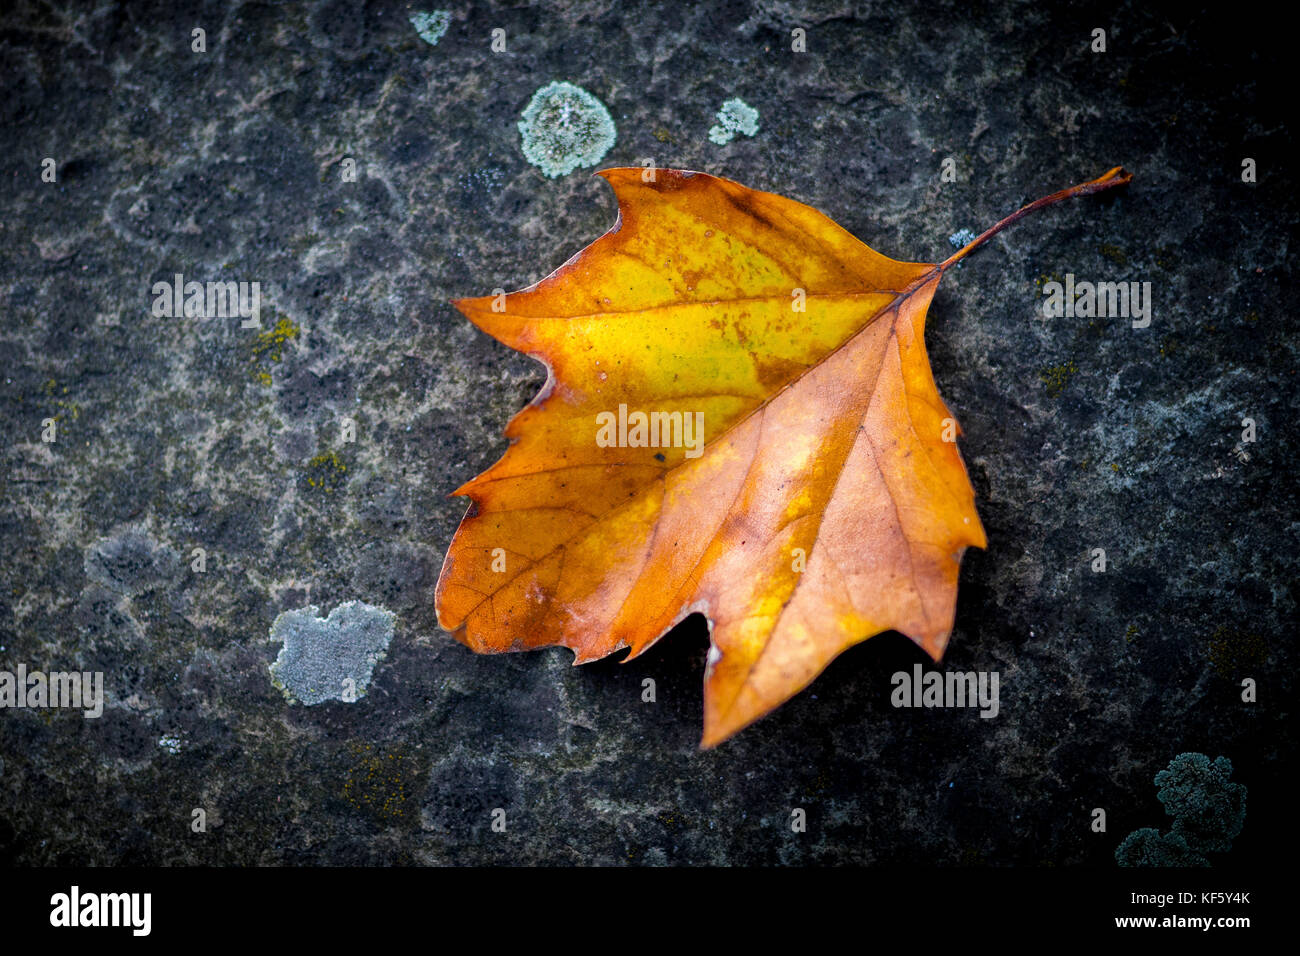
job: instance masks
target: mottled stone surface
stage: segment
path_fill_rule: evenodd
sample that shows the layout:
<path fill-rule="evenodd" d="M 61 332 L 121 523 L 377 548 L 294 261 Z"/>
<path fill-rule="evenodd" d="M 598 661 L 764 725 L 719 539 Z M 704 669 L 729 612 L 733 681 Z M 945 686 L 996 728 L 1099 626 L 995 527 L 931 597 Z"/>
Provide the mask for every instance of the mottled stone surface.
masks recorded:
<path fill-rule="evenodd" d="M 841 3 L 459 5 L 436 47 L 418 38 L 405 3 L 14 3 L 0 16 L 3 213 L 0 217 L 0 423 L 0 667 L 103 671 L 108 702 L 98 721 L 63 711 L 0 711 L 0 859 L 29 863 L 885 863 L 1114 865 L 1113 850 L 1132 829 L 1167 826 L 1151 780 L 1180 751 L 1228 755 L 1251 796 L 1232 860 L 1262 857 L 1273 839 L 1271 809 L 1287 803 L 1297 566 L 1294 282 L 1289 227 L 1297 218 L 1293 144 L 1269 52 L 1280 41 L 1255 20 L 1179 7 Z M 1075 201 L 1023 221 L 947 277 L 930 310 L 929 349 L 939 388 L 957 416 L 990 547 L 966 556 L 948 668 L 1001 673 L 1001 712 L 892 709 L 889 676 L 923 659 L 906 638 L 885 634 L 843 654 L 809 690 L 714 752 L 698 753 L 706 635 L 691 623 L 633 662 L 570 667 L 567 650 L 479 658 L 437 628 L 432 595 L 444 549 L 466 505 L 446 494 L 500 457 L 504 424 L 543 384 L 542 368 L 476 331 L 447 300 L 536 282 L 612 224 L 612 194 L 585 170 L 551 181 L 522 157 L 516 120 L 535 89 L 555 79 L 580 84 L 609 106 L 619 136 L 604 165 L 655 163 L 704 170 L 810 203 L 889 256 L 936 260 L 958 229 L 981 230 L 1022 203 L 1122 163 L 1137 177 L 1124 194 Z M 395 613 L 395 634 L 364 698 L 294 707 L 271 683 L 271 624 L 281 612 L 355 600 Z M 1148 329 L 1117 319 L 1044 319 L 1040 282 L 1070 273 L 1082 279 L 1151 282 L 1155 307 Z M 153 316 L 151 287 L 174 276 L 261 283 L 263 322 Z M 720 103 L 734 96 L 760 111 L 759 133 L 718 147 L 706 137 Z M 1107 53 L 1089 52 L 1092 28 L 1108 30 Z M 807 53 L 789 52 L 793 27 L 807 29 Z M 1258 703 L 1240 701 L 1242 678 L 1258 680 Z M 1258 183 L 1241 182 L 1242 158 L 1258 160 Z M 1094 807 L 1108 810 L 1108 832 L 1090 832 Z M 42 158 L 56 159 L 58 182 L 41 182 Z M 193 808 L 207 809 L 207 832 L 190 831 Z M 794 807 L 807 810 L 807 833 L 790 831 Z M 193 28 L 206 29 L 207 53 L 191 52 Z M 1091 549 L 1106 549 L 1107 572 L 1091 571 Z M 657 681 L 657 703 L 641 703 L 643 679 Z M 492 54 L 489 32 L 501 27 L 508 51 Z M 1255 420 L 1258 441 L 1242 444 L 1242 418 Z M 949 156 L 958 181 L 939 180 Z"/>

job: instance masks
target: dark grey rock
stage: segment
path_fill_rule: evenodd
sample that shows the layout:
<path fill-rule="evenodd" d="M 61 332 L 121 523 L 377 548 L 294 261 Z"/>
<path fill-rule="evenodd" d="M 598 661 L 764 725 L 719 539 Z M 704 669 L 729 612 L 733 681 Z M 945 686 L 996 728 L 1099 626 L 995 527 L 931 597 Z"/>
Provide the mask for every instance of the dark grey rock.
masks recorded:
<path fill-rule="evenodd" d="M 1162 820 L 1151 776 L 1184 750 L 1227 756 L 1250 793 L 1250 815 L 1225 860 L 1252 863 L 1274 849 L 1272 822 L 1289 791 L 1297 583 L 1296 342 L 1291 227 L 1298 218 L 1288 82 L 1274 78 L 1286 32 L 1255 16 L 1161 4 L 633 3 L 455 6 L 448 33 L 430 47 L 399 2 L 53 4 L 20 0 L 0 14 L 2 214 L 0 218 L 0 425 L 0 666 L 103 670 L 108 704 L 99 721 L 64 712 L 0 711 L 0 859 L 28 864 L 480 863 L 1114 865 L 1123 835 Z M 888 256 L 935 261 L 962 227 L 979 231 L 1025 202 L 1123 163 L 1136 177 L 1127 190 L 1051 208 L 1005 233 L 947 277 L 931 306 L 927 346 L 940 391 L 955 413 L 990 547 L 966 554 L 947 668 L 1001 673 L 1000 715 L 890 707 L 890 675 L 923 659 L 906 638 L 883 634 L 842 655 L 807 691 L 715 751 L 698 752 L 706 635 L 693 619 L 640 659 L 570 668 L 568 651 L 479 658 L 437 628 L 432 585 L 465 503 L 446 495 L 501 456 L 504 425 L 543 385 L 542 367 L 477 332 L 447 300 L 536 282 L 613 224 L 613 196 L 588 170 L 551 180 L 522 157 L 516 121 L 535 89 L 559 78 L 583 86 L 609 107 L 619 138 L 601 164 L 696 168 L 809 203 Z M 270 682 L 272 623 L 284 612 L 354 600 L 397 613 L 388 651 L 360 700 L 292 707 Z M 1151 327 L 1110 319 L 1044 319 L 1039 282 L 1062 275 L 1153 283 Z M 173 277 L 261 282 L 261 321 L 154 317 L 152 284 Z M 706 135 L 731 96 L 759 110 L 759 132 L 718 147 Z M 206 834 L 185 826 L 195 805 L 209 810 Z M 807 53 L 789 52 L 793 27 L 807 29 Z M 1093 28 L 1107 29 L 1107 53 L 1088 51 Z M 190 52 L 193 27 L 207 29 L 207 53 Z M 1258 182 L 1241 182 L 1242 158 L 1258 161 Z M 495 27 L 507 30 L 507 53 L 489 51 Z M 45 156 L 57 160 L 58 182 L 40 181 Z M 1091 572 L 1092 548 L 1106 549 L 1107 572 Z M 1258 681 L 1258 702 L 1242 702 L 1242 679 Z M 57 418 L 58 442 L 41 441 L 44 419 Z M 1089 828 L 1097 807 L 1108 810 L 1107 833 Z M 807 812 L 807 833 L 790 831 L 793 809 Z M 946 157 L 956 159 L 957 182 L 939 181 Z M 1256 421 L 1257 442 L 1242 443 L 1242 418 Z"/>

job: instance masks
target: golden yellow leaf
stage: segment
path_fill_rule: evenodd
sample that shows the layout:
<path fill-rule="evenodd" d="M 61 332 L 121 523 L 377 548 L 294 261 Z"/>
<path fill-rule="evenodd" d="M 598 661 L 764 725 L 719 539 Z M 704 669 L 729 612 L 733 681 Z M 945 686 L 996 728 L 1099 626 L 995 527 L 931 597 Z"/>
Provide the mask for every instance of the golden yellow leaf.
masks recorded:
<path fill-rule="evenodd" d="M 511 447 L 498 463 L 454 492 L 473 501 L 447 552 L 436 595 L 439 622 L 475 651 L 494 652 L 564 645 L 582 664 L 626 647 L 636 657 L 687 615 L 702 612 L 711 624 L 702 747 L 717 744 L 802 690 L 843 650 L 884 630 L 898 630 L 939 660 L 952 630 L 959 565 L 965 547 L 986 545 L 973 494 L 956 442 L 957 424 L 937 392 L 924 347 L 925 313 L 945 269 L 1032 208 L 1128 182 L 1122 169 L 1028 205 L 940 264 L 898 262 L 880 255 L 808 205 L 702 173 L 634 168 L 603 171 L 619 200 L 616 226 L 547 278 L 520 292 L 455 301 L 467 318 L 494 338 L 545 363 L 550 373 L 545 389 L 507 425 Z"/>

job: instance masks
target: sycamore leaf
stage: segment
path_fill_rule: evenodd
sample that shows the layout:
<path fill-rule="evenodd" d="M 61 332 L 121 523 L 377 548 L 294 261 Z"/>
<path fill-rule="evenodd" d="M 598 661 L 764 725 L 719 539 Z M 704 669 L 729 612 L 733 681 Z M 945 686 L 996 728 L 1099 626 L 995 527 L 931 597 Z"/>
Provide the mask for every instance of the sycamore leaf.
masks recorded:
<path fill-rule="evenodd" d="M 926 311 L 945 269 L 1034 207 L 1129 182 L 1122 169 L 1035 202 L 1004 220 L 942 264 L 898 262 L 879 254 L 809 206 L 707 174 L 621 167 L 601 172 L 618 196 L 619 217 L 613 228 L 540 283 L 513 294 L 456 300 L 455 305 L 484 332 L 547 365 L 547 386 L 505 429 L 512 445 L 496 465 L 455 491 L 472 502 L 447 552 L 437 590 L 438 621 L 472 649 L 489 653 L 565 645 L 582 664 L 626 647 L 636 657 L 688 615 L 701 611 L 711 625 L 702 746 L 714 746 L 794 695 L 848 647 L 891 628 L 908 636 L 937 662 L 952 630 L 959 565 L 964 548 L 987 543 L 956 439 L 957 423 L 937 392 L 922 340 Z"/>

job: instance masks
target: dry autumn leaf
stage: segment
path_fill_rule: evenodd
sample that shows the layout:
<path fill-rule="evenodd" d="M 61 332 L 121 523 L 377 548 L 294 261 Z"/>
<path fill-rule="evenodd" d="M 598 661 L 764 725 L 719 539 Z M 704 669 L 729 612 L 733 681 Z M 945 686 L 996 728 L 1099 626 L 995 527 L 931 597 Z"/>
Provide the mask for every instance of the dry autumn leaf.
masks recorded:
<path fill-rule="evenodd" d="M 704 748 L 715 745 L 795 695 L 846 648 L 891 628 L 910 637 L 937 662 L 953 625 L 959 563 L 965 547 L 986 545 L 972 490 L 955 441 L 959 429 L 935 387 L 922 338 L 927 307 L 946 269 L 1031 209 L 1129 182 L 1122 168 L 1022 208 L 940 264 L 899 262 L 883 257 L 810 206 L 706 174 L 660 169 L 649 182 L 642 167 L 602 171 L 618 197 L 619 217 L 613 228 L 544 280 L 521 292 L 454 302 L 473 323 L 500 341 L 545 363 L 550 374 L 545 388 L 506 428 L 510 449 L 493 467 L 455 491 L 472 502 L 449 548 L 437 588 L 438 621 L 476 652 L 499 652 L 565 645 L 582 664 L 626 647 L 634 658 L 692 612 L 708 617 L 711 643 L 705 680 Z"/>

